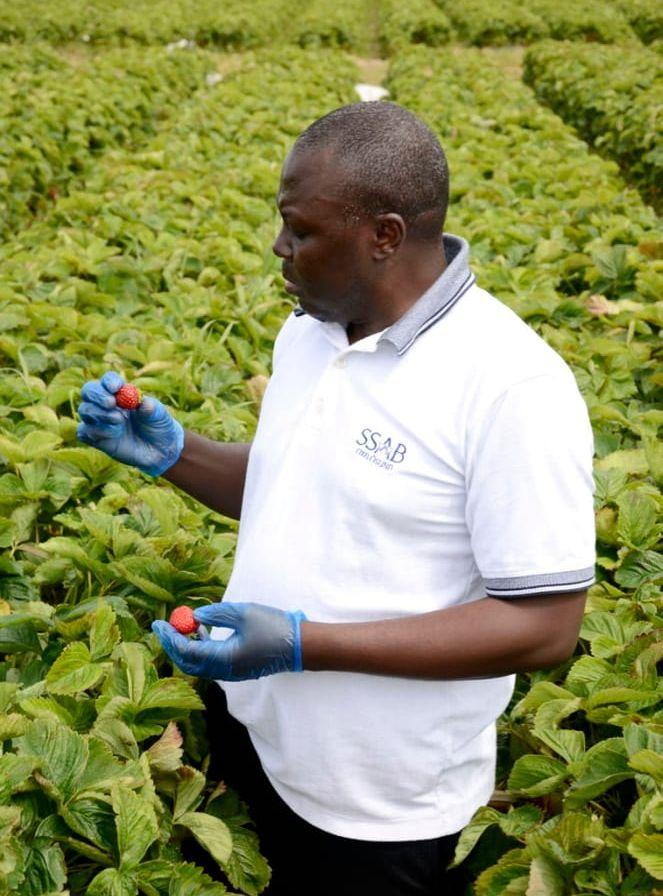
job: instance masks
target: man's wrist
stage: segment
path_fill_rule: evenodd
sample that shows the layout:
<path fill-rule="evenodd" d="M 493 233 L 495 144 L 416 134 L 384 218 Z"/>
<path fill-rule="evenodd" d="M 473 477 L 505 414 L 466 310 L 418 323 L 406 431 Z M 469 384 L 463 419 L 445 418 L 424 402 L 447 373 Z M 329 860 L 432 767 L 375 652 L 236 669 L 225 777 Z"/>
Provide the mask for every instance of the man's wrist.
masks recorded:
<path fill-rule="evenodd" d="M 331 661 L 334 656 L 334 636 L 339 627 L 333 624 L 314 622 L 303 620 L 300 625 L 300 642 L 302 669 L 312 671 L 338 670 L 338 656 L 335 663 Z"/>
<path fill-rule="evenodd" d="M 170 478 L 174 473 L 186 467 L 187 463 L 191 461 L 191 451 L 192 447 L 191 432 L 185 429 L 179 424 L 181 431 L 181 443 L 179 449 L 179 453 L 174 461 L 159 474 L 172 481 Z M 174 484 L 179 485 L 179 482 L 174 481 Z"/>
<path fill-rule="evenodd" d="M 162 475 L 175 466 L 180 459 L 184 448 L 184 429 L 178 421 L 173 418 L 174 434 L 173 443 L 158 463 L 144 467 L 139 467 L 141 471 L 156 478 Z"/>

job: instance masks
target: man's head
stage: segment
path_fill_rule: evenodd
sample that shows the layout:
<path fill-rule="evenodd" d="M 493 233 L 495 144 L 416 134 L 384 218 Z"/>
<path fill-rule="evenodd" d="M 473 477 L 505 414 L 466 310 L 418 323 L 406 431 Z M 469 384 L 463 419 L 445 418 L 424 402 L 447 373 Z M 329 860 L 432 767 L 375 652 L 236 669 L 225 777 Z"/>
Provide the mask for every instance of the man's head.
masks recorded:
<path fill-rule="evenodd" d="M 329 150 L 339 176 L 339 189 L 346 201 L 349 215 L 371 216 L 389 212 L 401 215 L 411 236 L 423 239 L 436 239 L 442 230 L 448 202 L 448 174 L 446 158 L 435 134 L 412 112 L 394 103 L 380 102 L 360 102 L 334 110 L 309 126 L 295 142 L 294 153 Z"/>
<path fill-rule="evenodd" d="M 302 307 L 317 318 L 337 321 L 345 325 L 370 313 L 370 304 L 411 253 L 441 255 L 441 235 L 448 199 L 448 174 L 445 156 L 435 135 L 411 112 L 393 103 L 363 102 L 339 108 L 310 125 L 298 138 L 284 165 L 278 199 L 284 223 L 273 249 L 282 259 L 287 288 L 300 299 Z"/>

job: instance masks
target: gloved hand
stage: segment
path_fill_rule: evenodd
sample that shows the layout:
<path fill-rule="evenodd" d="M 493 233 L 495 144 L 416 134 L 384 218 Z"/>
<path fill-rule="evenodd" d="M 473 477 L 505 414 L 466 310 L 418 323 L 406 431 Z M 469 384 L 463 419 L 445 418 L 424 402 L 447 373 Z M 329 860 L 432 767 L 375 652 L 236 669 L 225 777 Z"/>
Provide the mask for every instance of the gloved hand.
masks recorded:
<path fill-rule="evenodd" d="M 145 398 L 136 410 L 126 410 L 118 407 L 114 395 L 125 382 L 117 372 L 109 371 L 98 381 L 88 381 L 82 388 L 82 402 L 79 406 L 79 414 L 83 422 L 78 426 L 77 435 L 79 440 L 104 452 L 120 462 L 135 466 L 143 472 L 155 477 L 161 475 L 177 461 L 182 451 L 184 439 L 184 429 L 170 414 L 161 402 L 154 398 Z"/>
<path fill-rule="evenodd" d="M 301 611 L 289 612 L 253 603 L 232 603 L 221 602 L 194 610 L 195 621 L 208 625 L 233 629 L 234 633 L 225 640 L 192 640 L 180 634 L 166 621 L 153 621 L 152 629 L 161 642 L 165 651 L 174 663 L 187 674 L 205 678 L 232 681 L 254 679 L 279 672 L 302 671 L 300 623 L 307 618 Z"/>

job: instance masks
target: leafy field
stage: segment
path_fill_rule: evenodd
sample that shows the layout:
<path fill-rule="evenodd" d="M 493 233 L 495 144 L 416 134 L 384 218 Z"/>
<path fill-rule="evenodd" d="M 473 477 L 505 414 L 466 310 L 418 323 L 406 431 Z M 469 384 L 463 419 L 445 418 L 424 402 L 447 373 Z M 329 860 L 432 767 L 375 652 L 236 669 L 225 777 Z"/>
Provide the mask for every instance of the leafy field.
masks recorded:
<path fill-rule="evenodd" d="M 229 525 L 160 484 L 152 484 L 76 443 L 74 409 L 81 383 L 112 365 L 171 404 L 185 424 L 221 438 L 248 439 L 255 423 L 256 381 L 245 377 L 267 372 L 273 336 L 285 309 L 272 284 L 274 266 L 266 250 L 274 228 L 273 196 L 285 148 L 311 117 L 351 99 L 355 68 L 341 57 L 291 52 L 286 62 L 274 54 L 243 57 L 218 85 L 200 84 L 197 92 L 140 152 L 118 151 L 105 155 L 70 195 L 57 200 L 49 213 L 2 248 L 0 347 L 9 366 L 0 380 L 3 428 L 0 450 L 7 463 L 0 481 L 0 504 L 3 508 L 0 649 L 8 656 L 0 667 L 0 740 L 10 747 L 0 759 L 0 849 L 0 892 L 49 893 L 68 885 L 74 893 L 134 892 L 183 894 L 226 892 L 182 859 L 181 840 L 194 835 L 220 864 L 233 886 L 249 894 L 263 888 L 267 872 L 242 812 L 197 770 L 203 758 L 200 725 L 189 714 L 203 705 L 188 681 L 164 669 L 148 623 L 183 600 L 192 603 L 218 598 L 227 579 L 235 534 Z"/>
<path fill-rule="evenodd" d="M 43 46 L 3 48 L 0 54 L 0 82 L 3 86 L 0 102 L 0 113 L 4 126 L 0 142 L 0 164 L 3 173 L 0 200 L 0 235 L 5 239 L 19 227 L 27 225 L 36 214 L 46 211 L 60 195 L 84 177 L 102 153 L 115 146 L 131 148 L 153 135 L 160 120 L 171 114 L 200 84 L 213 67 L 211 60 L 203 54 L 169 53 L 160 48 L 120 50 L 100 57 L 69 61 Z"/>
<path fill-rule="evenodd" d="M 56 44 L 77 40 L 90 44 L 127 43 L 157 44 L 180 40 L 192 40 L 221 47 L 252 47 L 267 42 L 278 33 L 289 17 L 285 0 L 251 0 L 251 4 L 238 0 L 227 0 L 223 4 L 210 0 L 130 0 L 60 0 L 56 5 L 47 0 L 25 0 L 19 4 L 5 4 L 0 10 L 0 39 L 7 41 L 33 40 L 38 37 Z"/>
<path fill-rule="evenodd" d="M 554 42 L 546 42 L 528 50 L 525 61 L 525 79 L 534 89 L 540 99 L 548 104 L 600 152 L 616 160 L 627 178 L 640 187 L 643 193 L 655 207 L 661 209 L 663 176 L 663 67 L 655 54 L 635 45 L 602 47 Z"/>
<path fill-rule="evenodd" d="M 205 773 L 206 748 L 197 685 L 166 663 L 148 624 L 182 601 L 194 605 L 220 598 L 231 568 L 236 526 L 183 496 L 75 442 L 75 411 L 82 382 L 113 367 L 168 404 L 184 425 L 217 439 L 250 440 L 278 326 L 289 310 L 270 249 L 276 228 L 274 197 L 281 163 L 296 134 L 327 110 L 355 99 L 356 63 L 330 46 L 358 51 L 379 44 L 392 57 L 386 82 L 392 98 L 419 113 L 438 133 L 451 161 L 452 201 L 448 229 L 469 239 L 477 279 L 526 319 L 571 364 L 588 405 L 595 433 L 598 565 L 576 656 L 560 668 L 520 677 L 514 700 L 501 721 L 496 807 L 481 809 L 462 837 L 457 857 L 469 871 L 474 896 L 649 896 L 663 888 L 663 725 L 660 684 L 663 499 L 661 332 L 663 325 L 663 240 L 658 219 L 614 163 L 598 156 L 521 82 L 499 52 L 446 46 L 457 35 L 474 44 L 548 37 L 554 16 L 584 41 L 577 4 L 507 5 L 486 18 L 487 4 L 379 3 L 314 1 L 295 22 L 286 23 L 281 1 L 190 4 L 116 0 L 109 4 L 29 1 L 0 9 L 1 81 L 0 204 L 4 241 L 0 249 L 0 733 L 0 894 L 195 896 L 261 892 L 269 874 L 244 807 Z M 611 144 L 612 110 L 650 91 L 662 58 L 645 49 L 617 16 L 599 38 L 620 41 L 621 76 L 611 76 L 611 100 L 600 106 L 606 123 L 600 138 L 582 124 L 587 95 L 601 104 L 595 44 L 546 43 L 528 53 L 527 79 L 593 143 Z M 656 10 L 642 0 L 623 9 L 641 40 L 656 40 Z M 636 120 L 622 132 L 632 169 L 646 171 L 653 144 L 636 142 Z M 291 47 L 223 55 L 208 47 L 260 45 L 281 30 Z M 195 840 L 226 882 L 213 881 L 192 860 Z M 583 5 L 583 16 L 599 22 L 609 3 Z M 120 42 L 156 45 L 105 49 Z"/>
<path fill-rule="evenodd" d="M 657 220 L 634 193 L 624 189 L 614 167 L 596 157 L 523 87 L 511 82 L 478 51 L 458 51 L 451 61 L 423 48 L 401 56 L 392 64 L 388 84 L 395 99 L 417 111 L 436 129 L 448 151 L 453 188 L 449 230 L 469 235 L 478 280 L 520 313 L 571 364 L 590 410 L 596 445 L 598 552 L 597 583 L 592 589 L 578 657 L 561 668 L 522 679 L 517 700 L 501 722 L 503 784 L 517 805 L 507 816 L 491 808 L 482 810 L 463 836 L 458 857 L 466 856 L 485 829 L 498 825 L 512 849 L 477 879 L 477 896 L 524 891 L 529 882 L 543 876 L 551 893 L 651 893 L 660 874 L 659 851 L 661 762 L 660 687 L 655 666 L 661 655 L 660 585 L 663 575 L 660 547 L 663 511 L 659 486 L 663 477 L 663 452 L 656 440 L 661 424 L 660 328 L 663 323 L 663 285 L 662 244 Z"/>
<path fill-rule="evenodd" d="M 514 43 L 526 43 L 546 37 L 560 39 L 585 40 L 609 43 L 634 39 L 635 35 L 629 25 L 625 11 L 613 4 L 599 0 L 586 0 L 581 4 L 568 0 L 532 0 L 525 7 L 511 0 L 469 0 L 461 5 L 450 0 L 436 0 L 452 20 L 462 40 L 475 45 L 496 45 Z"/>
<path fill-rule="evenodd" d="M 658 0 L 615 0 L 614 4 L 627 18 L 632 28 L 644 43 L 649 43 L 663 38 L 663 10 Z"/>

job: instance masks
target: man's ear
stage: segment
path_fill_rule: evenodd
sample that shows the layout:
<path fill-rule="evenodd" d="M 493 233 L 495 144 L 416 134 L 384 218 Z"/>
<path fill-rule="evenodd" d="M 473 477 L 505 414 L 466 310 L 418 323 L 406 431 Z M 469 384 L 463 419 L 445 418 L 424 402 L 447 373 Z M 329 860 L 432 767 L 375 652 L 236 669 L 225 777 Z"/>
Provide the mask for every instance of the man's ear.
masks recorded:
<path fill-rule="evenodd" d="M 375 233 L 373 251 L 373 260 L 384 260 L 394 255 L 405 240 L 407 229 L 403 219 L 398 213 L 386 213 L 375 216 Z"/>

